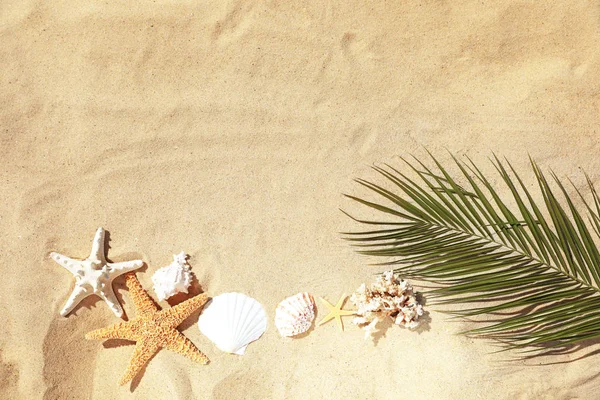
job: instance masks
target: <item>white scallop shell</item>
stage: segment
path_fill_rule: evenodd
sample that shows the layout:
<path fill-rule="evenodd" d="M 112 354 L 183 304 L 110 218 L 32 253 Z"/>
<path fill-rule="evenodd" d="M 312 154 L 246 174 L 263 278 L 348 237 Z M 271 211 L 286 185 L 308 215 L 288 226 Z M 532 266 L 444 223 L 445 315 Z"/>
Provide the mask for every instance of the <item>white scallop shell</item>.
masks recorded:
<path fill-rule="evenodd" d="M 265 310 L 259 302 L 241 293 L 226 293 L 215 297 L 210 302 L 204 309 L 199 318 L 198 325 L 201 332 L 206 336 L 221 350 L 228 353 L 243 355 L 248 344 L 260 338 L 267 328 L 267 318 Z"/>
<path fill-rule="evenodd" d="M 276 309 L 275 318 L 275 325 L 282 336 L 287 337 L 295 336 L 309 330 L 315 317 L 315 304 L 313 296 L 309 293 L 303 292 L 287 298 L 278 304 Z"/>

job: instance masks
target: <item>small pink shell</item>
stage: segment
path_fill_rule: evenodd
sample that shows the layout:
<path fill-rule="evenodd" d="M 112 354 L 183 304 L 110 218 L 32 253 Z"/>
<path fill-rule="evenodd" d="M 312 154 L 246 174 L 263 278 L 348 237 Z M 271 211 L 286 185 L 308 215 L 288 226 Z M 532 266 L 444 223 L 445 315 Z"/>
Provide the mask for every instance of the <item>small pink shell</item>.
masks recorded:
<path fill-rule="evenodd" d="M 275 325 L 281 335 L 285 337 L 291 337 L 308 331 L 312 325 L 315 315 L 315 302 L 313 297 L 310 293 L 303 292 L 287 298 L 278 304 L 276 309 L 275 318 Z"/>

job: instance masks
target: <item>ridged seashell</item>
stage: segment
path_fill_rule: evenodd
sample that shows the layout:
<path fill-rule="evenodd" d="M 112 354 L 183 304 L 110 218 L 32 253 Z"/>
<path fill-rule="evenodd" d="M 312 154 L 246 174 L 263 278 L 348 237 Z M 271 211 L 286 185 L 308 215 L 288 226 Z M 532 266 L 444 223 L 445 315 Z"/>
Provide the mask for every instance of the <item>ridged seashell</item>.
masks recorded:
<path fill-rule="evenodd" d="M 252 298 L 240 293 L 225 293 L 213 298 L 199 317 L 198 324 L 200 331 L 206 336 L 221 350 L 228 353 L 243 355 L 248 344 L 260 338 L 267 328 L 267 318 L 265 310 L 259 302 Z"/>
<path fill-rule="evenodd" d="M 287 337 L 295 336 L 309 330 L 315 317 L 315 302 L 313 297 L 310 293 L 303 292 L 287 298 L 278 304 L 276 309 L 275 318 L 275 325 L 281 335 Z"/>
<path fill-rule="evenodd" d="M 192 280 L 192 274 L 186 259 L 186 254 L 182 251 L 179 255 L 174 255 L 174 261 L 169 265 L 161 268 L 156 271 L 151 278 L 153 282 L 153 288 L 156 293 L 159 300 L 160 301 L 167 299 L 176 294 L 182 292 L 187 293 Z"/>

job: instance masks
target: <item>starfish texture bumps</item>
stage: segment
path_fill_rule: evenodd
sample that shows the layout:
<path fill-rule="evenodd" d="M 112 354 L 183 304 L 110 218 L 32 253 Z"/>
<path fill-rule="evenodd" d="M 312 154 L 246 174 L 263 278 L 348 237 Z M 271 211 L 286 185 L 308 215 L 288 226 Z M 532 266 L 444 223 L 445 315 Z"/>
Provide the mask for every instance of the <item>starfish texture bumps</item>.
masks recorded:
<path fill-rule="evenodd" d="M 122 317 L 123 310 L 113 290 L 112 281 L 117 277 L 126 273 L 137 269 L 143 266 L 143 261 L 137 260 L 114 263 L 107 262 L 104 251 L 105 233 L 104 228 L 98 228 L 94 238 L 90 255 L 86 260 L 76 260 L 54 252 L 50 254 L 51 258 L 74 275 L 76 282 L 75 287 L 60 314 L 64 316 L 68 315 L 83 299 L 95 293 L 106 302 L 117 317 Z"/>
<path fill-rule="evenodd" d="M 153 356 L 157 352 L 163 347 L 183 355 L 202 364 L 208 363 L 208 359 L 192 342 L 175 328 L 180 324 L 196 310 L 204 305 L 208 299 L 206 294 L 199 294 L 169 309 L 161 311 L 143 288 L 134 273 L 126 275 L 126 283 L 134 303 L 137 315 L 130 321 L 122 322 L 90 332 L 85 336 L 87 340 L 122 339 L 136 342 L 135 350 L 125 373 L 119 382 L 120 386 L 133 379 Z"/>
<path fill-rule="evenodd" d="M 335 318 L 341 330 L 344 331 L 343 326 L 341 316 L 355 315 L 354 311 L 343 310 L 342 308 L 345 301 L 347 297 L 344 293 L 341 297 L 338 302 L 335 306 L 330 303 L 321 297 L 320 299 L 326 306 L 329 310 L 329 313 L 319 322 L 319 326 L 330 320 Z"/>

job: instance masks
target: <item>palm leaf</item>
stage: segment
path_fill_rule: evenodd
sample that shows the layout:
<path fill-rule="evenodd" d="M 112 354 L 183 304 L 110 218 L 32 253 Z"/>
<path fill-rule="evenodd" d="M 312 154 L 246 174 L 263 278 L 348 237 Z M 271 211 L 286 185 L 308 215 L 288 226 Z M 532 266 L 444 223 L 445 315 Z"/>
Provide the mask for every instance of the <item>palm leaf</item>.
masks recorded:
<path fill-rule="evenodd" d="M 600 253 L 595 243 L 600 237 L 600 199 L 590 179 L 586 174 L 587 186 L 592 198 L 588 203 L 577 187 L 573 186 L 585 207 L 584 214 L 580 212 L 561 181 L 552 172 L 550 181 L 534 161 L 530 160 L 539 191 L 537 200 L 508 161 L 500 161 L 495 155 L 492 161 L 509 201 L 505 201 L 488 178 L 471 160 L 461 161 L 453 157 L 456 172 L 450 173 L 431 153 L 432 167 L 416 159 L 410 160 L 402 159 L 407 167 L 405 173 L 389 165 L 372 167 L 386 180 L 387 186 L 360 179 L 355 181 L 377 195 L 378 201 L 367 200 L 351 195 L 347 197 L 385 216 L 384 220 L 352 219 L 375 228 L 359 232 L 345 233 L 344 237 L 362 254 L 392 258 L 386 265 L 393 265 L 404 277 L 432 282 L 436 285 L 427 293 L 436 303 L 454 305 L 461 303 L 468 305 L 449 311 L 458 318 L 469 318 L 490 314 L 495 317 L 482 320 L 483 326 L 464 332 L 498 339 L 508 349 L 539 352 L 543 349 L 563 348 L 581 341 L 600 337 Z"/>

